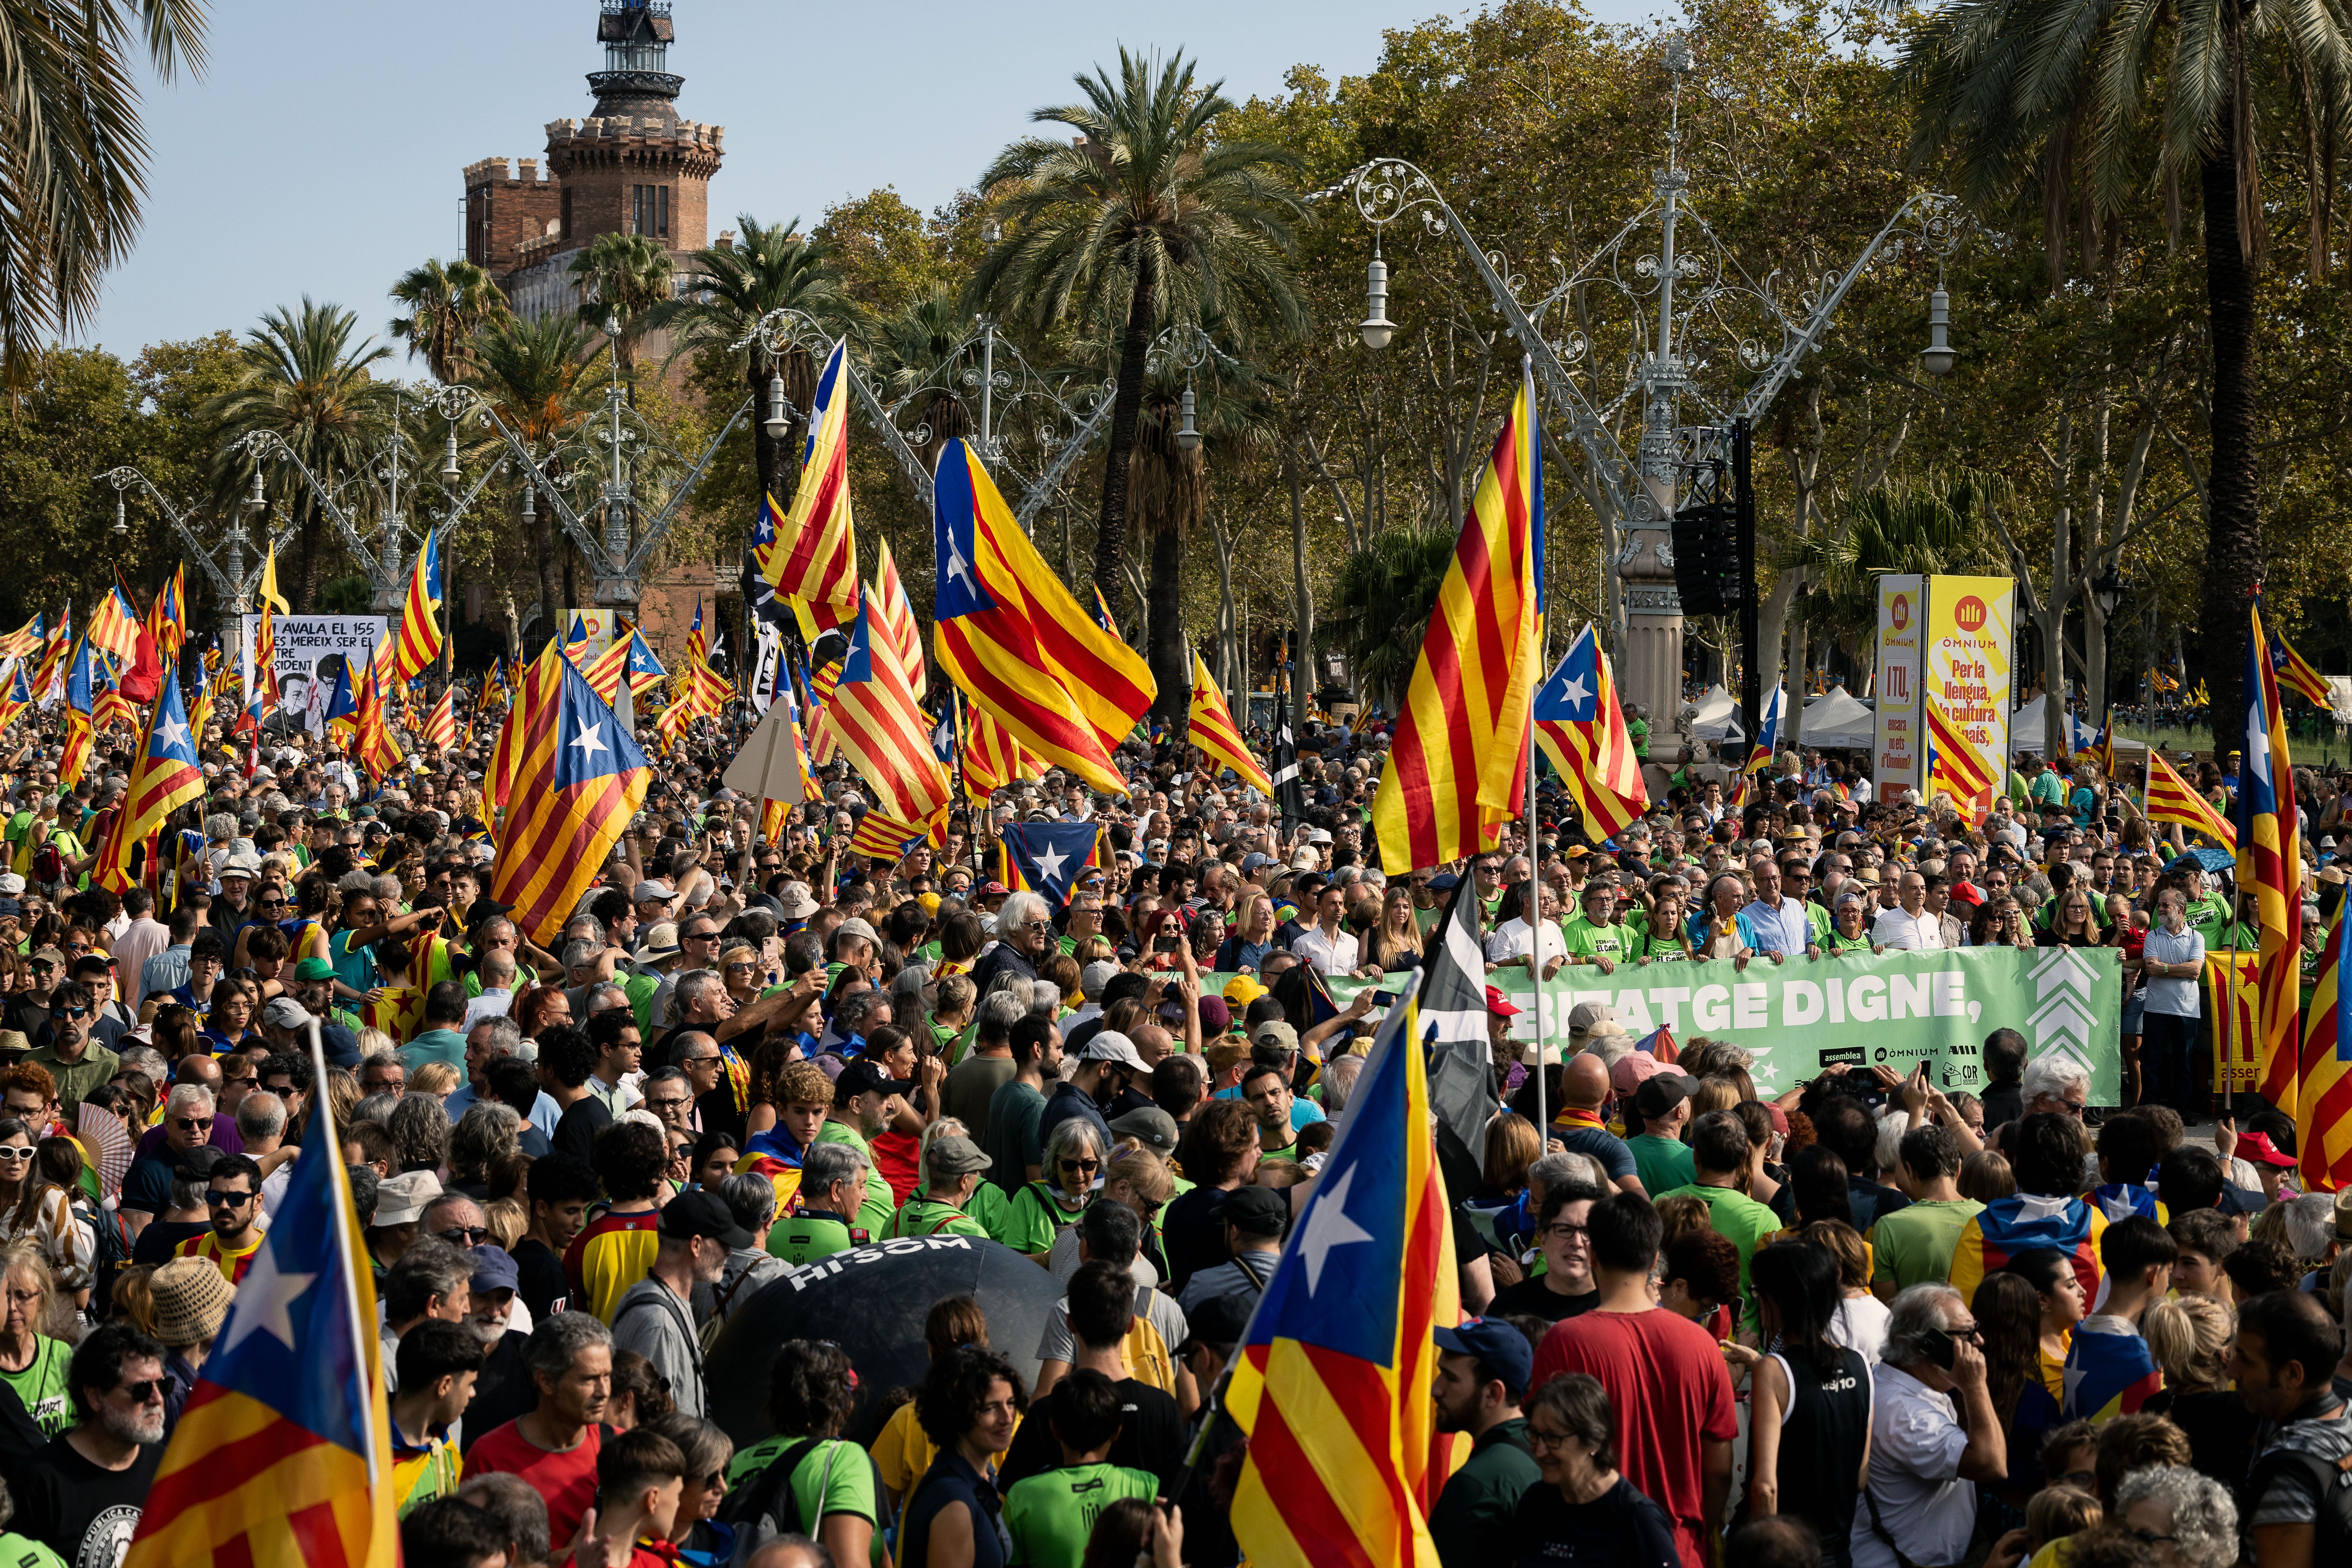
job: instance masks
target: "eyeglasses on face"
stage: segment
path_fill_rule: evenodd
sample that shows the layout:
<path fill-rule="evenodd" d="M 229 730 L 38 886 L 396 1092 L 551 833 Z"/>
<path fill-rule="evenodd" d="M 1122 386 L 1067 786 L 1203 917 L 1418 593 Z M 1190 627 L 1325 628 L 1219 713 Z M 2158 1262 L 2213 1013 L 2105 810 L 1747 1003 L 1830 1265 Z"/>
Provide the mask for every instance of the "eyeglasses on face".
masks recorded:
<path fill-rule="evenodd" d="M 85 1006 L 74 1006 L 58 1005 L 51 1008 L 51 1016 L 58 1019 L 71 1018 L 88 1018 L 91 1014 L 91 1009 Z"/>
<path fill-rule="evenodd" d="M 206 1131 L 213 1125 L 213 1118 L 174 1118 L 174 1125 L 183 1131 Z"/>
<path fill-rule="evenodd" d="M 158 1378 L 119 1384 L 116 1391 L 128 1396 L 131 1402 L 135 1405 L 162 1402 L 168 1379 Z"/>
<path fill-rule="evenodd" d="M 646 1102 L 648 1107 L 657 1112 L 676 1110 L 691 1102 L 687 1097 L 677 1096 L 667 1096 L 659 1098 L 648 1098 Z"/>
<path fill-rule="evenodd" d="M 13 1163 L 29 1161 L 34 1157 L 35 1150 L 28 1145 L 0 1145 L 0 1160 Z"/>
<path fill-rule="evenodd" d="M 1092 1158 L 1076 1159 L 1064 1158 L 1057 1161 L 1058 1167 L 1065 1171 L 1094 1171 L 1099 1169 L 1099 1161 Z"/>
<path fill-rule="evenodd" d="M 252 1193 L 226 1192 L 216 1190 L 207 1190 L 204 1195 L 207 1207 L 240 1207 L 252 1201 L 256 1194 Z"/>
<path fill-rule="evenodd" d="M 435 1233 L 440 1238 L 458 1247 L 479 1247 L 488 1238 L 489 1233 L 486 1226 L 452 1226 Z"/>

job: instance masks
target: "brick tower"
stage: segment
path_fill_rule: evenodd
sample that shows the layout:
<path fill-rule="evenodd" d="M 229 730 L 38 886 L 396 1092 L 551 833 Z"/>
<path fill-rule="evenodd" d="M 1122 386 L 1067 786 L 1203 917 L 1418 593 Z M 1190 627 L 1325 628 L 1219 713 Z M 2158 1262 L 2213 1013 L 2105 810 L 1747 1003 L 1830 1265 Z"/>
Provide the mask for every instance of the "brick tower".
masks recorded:
<path fill-rule="evenodd" d="M 568 271 L 575 254 L 602 234 L 637 233 L 652 237 L 676 258 L 707 244 L 708 184 L 721 164 L 723 127 L 681 119 L 675 107 L 684 79 L 667 70 L 667 50 L 676 37 L 669 0 L 601 0 L 596 37 L 604 48 L 605 68 L 586 76 L 595 104 L 590 116 L 548 122 L 545 176 L 535 159 L 520 159 L 520 177 L 510 177 L 504 158 L 486 158 L 467 166 L 467 256 L 496 276 L 517 312 L 529 318 L 575 307 L 580 295 Z"/>

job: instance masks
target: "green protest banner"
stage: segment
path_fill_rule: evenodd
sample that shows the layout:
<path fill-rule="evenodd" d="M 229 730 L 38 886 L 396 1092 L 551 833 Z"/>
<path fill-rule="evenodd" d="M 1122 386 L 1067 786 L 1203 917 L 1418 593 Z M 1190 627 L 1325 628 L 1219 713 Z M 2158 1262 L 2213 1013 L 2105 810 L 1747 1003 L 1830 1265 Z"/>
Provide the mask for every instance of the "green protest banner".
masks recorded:
<path fill-rule="evenodd" d="M 1604 1001 L 1636 1038 L 1664 1026 L 1680 1042 L 1698 1036 L 1730 1039 L 1756 1054 L 1752 1076 L 1768 1095 L 1782 1091 L 1835 1064 L 1889 1067 L 1906 1074 L 1924 1060 L 1934 1082 L 1948 1090 L 1981 1091 L 1985 1083 L 1980 1044 L 1994 1028 L 2008 1026 L 2023 1033 L 2032 1057 L 2062 1050 L 2091 1073 L 2093 1105 L 2119 1102 L 2120 967 L 2115 949 L 2020 949 L 1985 947 L 1804 959 L 1663 963 L 1621 966 L 1609 975 L 1591 966 L 1568 968 L 1542 984 L 1539 1015 L 1536 985 L 1523 969 L 1496 971 L 1486 978 L 1523 1010 L 1513 1021 L 1513 1037 L 1565 1047 L 1570 1012 L 1581 1001 Z M 1381 994 L 1372 1016 L 1379 1016 L 1398 982 L 1332 979 L 1328 989 L 1343 1006 L 1368 987 Z"/>

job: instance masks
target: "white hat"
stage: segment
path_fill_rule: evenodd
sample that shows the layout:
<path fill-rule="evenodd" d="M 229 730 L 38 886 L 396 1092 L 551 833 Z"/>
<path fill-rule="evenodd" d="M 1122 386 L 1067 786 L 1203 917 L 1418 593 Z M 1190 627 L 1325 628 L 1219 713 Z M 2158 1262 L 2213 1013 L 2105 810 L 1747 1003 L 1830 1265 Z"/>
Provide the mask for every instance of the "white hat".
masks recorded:
<path fill-rule="evenodd" d="M 1097 1032 L 1079 1051 L 1079 1061 L 1107 1061 L 1140 1072 L 1150 1072 L 1150 1068 L 1142 1059 L 1129 1037 L 1118 1031 L 1106 1028 Z"/>

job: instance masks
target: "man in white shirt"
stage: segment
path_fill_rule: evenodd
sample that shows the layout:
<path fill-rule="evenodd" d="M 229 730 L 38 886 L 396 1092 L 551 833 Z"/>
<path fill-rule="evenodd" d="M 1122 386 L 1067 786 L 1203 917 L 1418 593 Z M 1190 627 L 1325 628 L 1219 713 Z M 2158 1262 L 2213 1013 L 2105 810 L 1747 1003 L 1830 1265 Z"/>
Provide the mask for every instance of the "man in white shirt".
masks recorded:
<path fill-rule="evenodd" d="M 1341 926 L 1346 890 L 1336 885 L 1328 885 L 1318 895 L 1317 923 L 1301 933 L 1292 943 L 1291 952 L 1323 975 L 1358 976 L 1360 954 L 1359 940 Z"/>
<path fill-rule="evenodd" d="M 1989 1394 L 1980 1332 L 1960 1294 L 1947 1283 L 1922 1283 L 1900 1292 L 1891 1304 L 1882 1364 L 1873 1370 L 1872 1441 L 1864 1498 L 1854 1512 L 1850 1542 L 1852 1568 L 1897 1568 L 1898 1561 L 1926 1564 L 1956 1563 L 1965 1559 L 1976 1521 L 1976 1482 L 2003 1480 L 2008 1468 L 2005 1437 Z"/>
<path fill-rule="evenodd" d="M 1896 884 L 1897 906 L 1880 911 L 1873 925 L 1873 942 L 1885 947 L 1911 950 L 1935 950 L 1945 946 L 1940 918 L 1925 909 L 1926 881 L 1917 870 L 1905 870 Z"/>
<path fill-rule="evenodd" d="M 1796 954 L 1817 959 L 1821 952 L 1813 939 L 1805 904 L 1800 900 L 1783 896 L 1780 874 L 1776 860 L 1769 854 L 1759 853 L 1751 858 L 1748 867 L 1758 898 L 1741 911 L 1748 918 L 1757 934 L 1756 952 L 1772 956 L 1776 963 Z"/>

